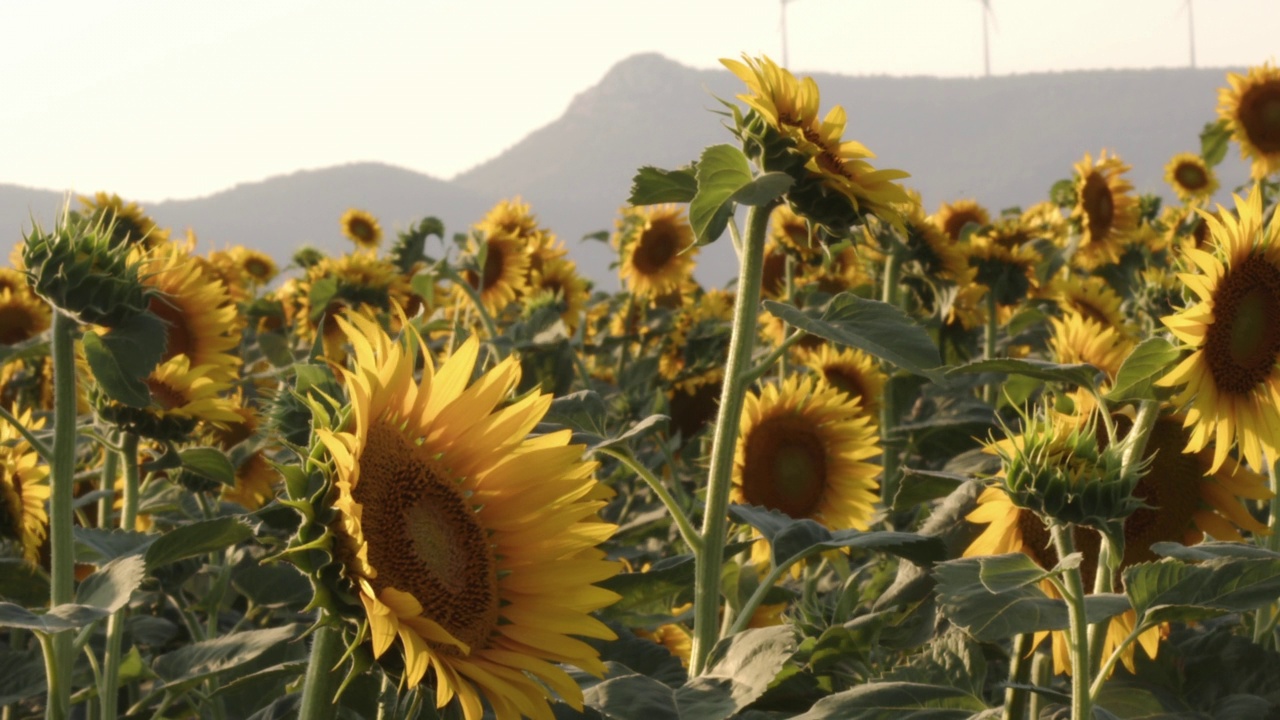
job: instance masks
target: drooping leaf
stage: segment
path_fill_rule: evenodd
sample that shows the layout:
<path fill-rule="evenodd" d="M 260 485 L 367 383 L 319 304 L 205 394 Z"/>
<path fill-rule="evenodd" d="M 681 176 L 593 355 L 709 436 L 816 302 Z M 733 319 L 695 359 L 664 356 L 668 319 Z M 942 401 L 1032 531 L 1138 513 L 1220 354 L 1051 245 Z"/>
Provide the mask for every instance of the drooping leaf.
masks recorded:
<path fill-rule="evenodd" d="M 1192 546 L 1188 546 L 1173 542 L 1159 542 L 1151 545 L 1152 552 L 1163 557 L 1169 557 L 1188 562 L 1196 562 L 1229 558 L 1280 559 L 1280 553 L 1267 548 L 1241 542 L 1229 542 L 1208 540 Z"/>
<path fill-rule="evenodd" d="M 753 178 L 748 160 L 740 148 L 727 144 L 709 146 L 703 152 L 696 168 L 697 192 L 690 202 L 689 213 L 690 223 L 699 245 L 704 245 L 717 239 L 723 232 L 732 213 L 734 195 L 752 182 Z"/>
<path fill-rule="evenodd" d="M 629 426 L 627 430 L 615 437 L 606 439 L 589 446 L 587 451 L 593 451 L 637 438 L 667 422 L 671 418 L 660 414 L 653 414 Z"/>
<path fill-rule="evenodd" d="M 650 166 L 644 166 L 639 169 L 633 179 L 630 195 L 628 201 L 635 206 L 669 203 L 688 203 L 693 200 L 698 190 L 698 182 L 693 168 L 683 168 L 675 170 L 666 170 Z"/>
<path fill-rule="evenodd" d="M 0 647 L 0 706 L 6 706 L 46 693 L 45 669 L 39 650 L 34 648 L 28 651 L 16 650 L 6 645 Z"/>
<path fill-rule="evenodd" d="M 7 603 L 0 603 L 0 627 L 18 628 L 50 634 L 70 630 L 77 630 L 110 615 L 110 612 L 100 608 L 77 604 L 64 604 L 53 607 L 47 612 L 38 614 L 17 605 Z"/>
<path fill-rule="evenodd" d="M 1106 394 L 1107 398 L 1114 401 L 1153 399 L 1152 384 L 1180 355 L 1180 350 L 1161 337 L 1153 337 L 1145 340 L 1135 347 L 1123 362 L 1110 389 Z"/>
<path fill-rule="evenodd" d="M 843 346 L 855 347 L 905 370 L 937 382 L 942 382 L 942 374 L 935 369 L 942 364 L 936 345 L 923 328 L 897 307 L 878 301 L 865 299 L 843 291 L 834 297 L 824 306 L 802 310 L 792 305 L 769 300 L 764 301 L 765 309 L 794 327 Z"/>
<path fill-rule="evenodd" d="M 191 447 L 181 451 L 180 456 L 183 468 L 204 478 L 229 486 L 235 486 L 235 469 L 230 460 L 224 452 L 212 447 Z"/>
<path fill-rule="evenodd" d="M 827 550 L 851 548 L 888 552 L 920 564 L 926 564 L 942 559 L 946 550 L 939 539 L 911 533 L 883 531 L 867 532 L 852 529 L 831 531 L 811 519 L 795 519 L 777 511 L 749 505 L 732 505 L 729 509 L 730 516 L 757 529 L 770 543 L 775 565 L 781 567 Z"/>
<path fill-rule="evenodd" d="M 1046 571 L 1024 553 L 1015 553 L 978 558 L 980 568 L 979 580 L 989 592 L 998 593 L 1023 587 L 1036 583 L 1054 574 L 1056 570 L 1071 567 L 1078 567 L 1082 561 L 1083 555 L 1077 552 L 1070 555 L 1057 565 L 1054 571 Z"/>
<path fill-rule="evenodd" d="M 965 690 L 937 685 L 902 682 L 882 682 L 862 685 L 853 689 L 831 695 L 820 700 L 806 713 L 796 716 L 795 720 L 896 720 L 906 717 L 916 720 L 969 720 L 976 713 L 988 709 L 985 703 Z"/>
<path fill-rule="evenodd" d="M 895 511 L 901 511 L 924 505 L 933 500 L 947 496 L 970 478 L 954 473 L 921 470 L 912 468 L 904 468 L 892 505 Z"/>
<path fill-rule="evenodd" d="M 145 558 L 148 570 L 153 570 L 167 564 L 221 550 L 252 537 L 254 531 L 240 519 L 232 517 L 223 517 L 200 521 L 173 529 L 156 539 L 146 551 Z"/>
<path fill-rule="evenodd" d="M 1201 157 L 1209 168 L 1216 166 L 1224 159 L 1229 145 L 1230 135 L 1227 121 L 1223 119 L 1215 122 L 1206 123 L 1200 135 L 1201 145 Z"/>
<path fill-rule="evenodd" d="M 130 362 L 114 353 L 96 332 L 89 330 L 82 335 L 82 346 L 86 359 L 101 390 L 113 400 L 132 407 L 141 408 L 147 407 L 151 401 L 150 391 L 142 379 L 129 369 Z"/>
<path fill-rule="evenodd" d="M 949 370 L 947 375 L 982 373 L 1012 374 L 1043 381 L 1058 382 L 1084 387 L 1096 387 L 1096 377 L 1102 372 L 1090 364 L 1061 364 L 1035 359 L 1002 358 L 972 362 Z"/>

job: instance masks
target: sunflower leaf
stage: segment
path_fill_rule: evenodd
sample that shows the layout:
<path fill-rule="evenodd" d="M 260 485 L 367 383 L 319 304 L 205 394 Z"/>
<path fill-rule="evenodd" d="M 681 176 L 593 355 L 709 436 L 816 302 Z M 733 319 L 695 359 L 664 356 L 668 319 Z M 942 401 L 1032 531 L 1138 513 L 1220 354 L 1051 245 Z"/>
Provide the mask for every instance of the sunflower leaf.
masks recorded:
<path fill-rule="evenodd" d="M 1161 337 L 1152 337 L 1143 341 L 1132 350 L 1122 363 L 1112 387 L 1106 394 L 1107 399 L 1115 401 L 1154 399 L 1152 382 L 1158 376 L 1163 374 L 1167 367 L 1178 359 L 1180 355 L 1179 349 Z"/>
<path fill-rule="evenodd" d="M 45 671 L 39 649 L 21 650 L 6 647 L 0 648 L 0 706 L 7 706 L 45 693 L 47 688 Z"/>
<path fill-rule="evenodd" d="M 731 505 L 729 509 L 730 516 L 757 529 L 770 544 L 775 566 L 780 567 L 788 566 L 809 556 L 828 550 L 852 548 L 889 552 L 919 564 L 927 564 L 941 559 L 945 551 L 940 539 L 911 533 L 895 532 L 865 532 L 852 529 L 831 531 L 811 519 L 794 519 L 778 511 L 750 505 Z"/>
<path fill-rule="evenodd" d="M 225 453 L 213 447 L 192 447 L 181 451 L 180 455 L 183 468 L 204 478 L 215 481 L 227 486 L 235 486 L 235 469 Z"/>
<path fill-rule="evenodd" d="M 115 612 L 127 604 L 134 590 L 138 588 L 145 576 L 145 562 L 139 555 L 129 555 L 111 561 L 86 578 L 78 587 L 76 593 L 77 602 L 83 605 L 101 608 L 109 612 Z"/>
<path fill-rule="evenodd" d="M 698 181 L 693 167 L 682 168 L 670 171 L 650 166 L 644 166 L 639 169 L 633 178 L 631 193 L 628 200 L 632 205 L 637 206 L 665 203 L 688 203 L 693 200 L 698 190 Z"/>
<path fill-rule="evenodd" d="M 794 183 L 794 179 L 788 174 L 781 172 L 768 172 L 757 177 L 737 191 L 732 197 L 732 201 L 749 206 L 761 206 L 773 201 L 783 195 Z"/>
<path fill-rule="evenodd" d="M 766 300 L 763 305 L 769 312 L 795 327 L 843 346 L 858 348 L 898 367 L 940 383 L 944 376 L 935 369 L 942 364 L 936 345 L 925 330 L 900 309 L 886 303 L 862 298 L 843 291 L 833 297 L 824 307 L 801 309 L 789 304 Z"/>
<path fill-rule="evenodd" d="M 57 605 L 41 615 L 14 604 L 5 602 L 0 604 L 0 627 L 25 629 L 48 634 L 79 629 L 108 616 L 110 612 L 101 608 L 72 603 Z"/>
<path fill-rule="evenodd" d="M 237 517 L 223 517 L 210 520 L 199 521 L 173 529 L 160 536 L 145 552 L 146 567 L 150 570 L 184 559 L 220 550 L 252 537 L 254 531 Z"/>
<path fill-rule="evenodd" d="M 690 202 L 689 212 L 690 222 L 699 246 L 715 241 L 722 234 L 733 212 L 733 196 L 752 182 L 753 178 L 748 160 L 739 148 L 726 144 L 712 146 L 705 149 L 698 163 L 696 172 L 697 192 Z"/>
<path fill-rule="evenodd" d="M 1212 560 L 1194 566 L 1170 559 L 1132 566 L 1124 571 L 1124 586 L 1129 598 L 1145 624 L 1179 620 L 1201 620 L 1226 614 L 1251 610 L 1268 605 L 1280 594 L 1280 558 L 1246 558 L 1233 557 Z"/>
<path fill-rule="evenodd" d="M 113 400 L 135 408 L 144 408 L 151 404 L 151 392 L 140 376 L 125 368 L 132 367 L 132 361 L 124 362 L 104 340 L 95 331 L 86 331 L 82 338 L 82 345 L 86 359 L 99 386 L 106 395 Z"/>
<path fill-rule="evenodd" d="M 1152 552 L 1161 556 L 1189 562 L 1196 562 L 1227 558 L 1247 558 L 1280 559 L 1280 553 L 1269 549 L 1241 542 L 1205 541 L 1192 546 L 1186 546 L 1176 542 L 1158 542 L 1151 545 Z"/>
<path fill-rule="evenodd" d="M 980 373 L 992 373 L 1011 374 L 1043 381 L 1058 382 L 1084 387 L 1096 388 L 1096 378 L 1102 372 L 1094 366 L 1082 363 L 1070 364 L 1060 364 L 1034 359 L 999 358 L 972 362 L 949 370 L 948 375 Z"/>
<path fill-rule="evenodd" d="M 294 623 L 268 629 L 237 632 L 212 639 L 188 644 L 155 659 L 152 668 L 159 677 L 163 679 L 167 688 L 184 685 L 238 667 L 255 659 L 270 649 L 296 639 L 298 626 Z"/>
<path fill-rule="evenodd" d="M 1071 553 L 1052 571 L 1046 571 L 1024 553 L 1011 553 L 1002 555 L 988 556 L 977 558 L 980 565 L 979 580 L 989 592 L 999 593 L 1033 584 L 1058 573 L 1062 570 L 1079 566 L 1083 558 L 1082 553 Z"/>
<path fill-rule="evenodd" d="M 796 716 L 796 720 L 878 720 L 908 716 L 916 720 L 968 720 L 976 713 L 987 709 L 986 704 L 979 698 L 962 689 L 930 684 L 903 682 L 881 682 L 867 684 L 822 698 L 806 713 Z"/>
<path fill-rule="evenodd" d="M 1229 146 L 1230 134 L 1227 121 L 1223 119 L 1215 122 L 1207 123 L 1200 134 L 1201 146 L 1201 156 L 1207 166 L 1211 168 L 1222 162 L 1226 155 Z"/>

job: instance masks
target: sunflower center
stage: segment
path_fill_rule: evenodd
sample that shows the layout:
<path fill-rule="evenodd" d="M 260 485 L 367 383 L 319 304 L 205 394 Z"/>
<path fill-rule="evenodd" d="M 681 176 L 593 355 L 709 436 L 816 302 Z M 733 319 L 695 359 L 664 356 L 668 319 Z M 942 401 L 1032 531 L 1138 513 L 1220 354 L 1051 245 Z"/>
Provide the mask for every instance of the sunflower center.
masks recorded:
<path fill-rule="evenodd" d="M 1197 191 L 1205 188 L 1208 184 L 1208 177 L 1202 168 L 1198 164 L 1187 162 L 1183 162 L 1178 165 L 1174 171 L 1174 175 L 1180 185 L 1184 188 L 1191 191 Z"/>
<path fill-rule="evenodd" d="M 28 309 L 16 304 L 0 305 L 0 344 L 8 345 L 32 338 L 40 329 L 39 319 Z"/>
<path fill-rule="evenodd" d="M 677 234 L 665 224 L 655 224 L 641 235 L 634 253 L 632 262 L 636 269 L 645 275 L 657 274 L 663 271 L 680 250 L 677 246 Z"/>
<path fill-rule="evenodd" d="M 505 256 L 503 250 L 492 243 L 488 246 L 485 256 L 482 289 L 487 289 L 495 286 L 502 280 L 505 263 Z"/>
<path fill-rule="evenodd" d="M 1252 254 L 1241 263 L 1227 270 L 1213 296 L 1214 321 L 1209 328 L 1205 344 L 1205 354 L 1216 385 L 1221 389 L 1236 394 L 1246 394 L 1269 376 L 1280 357 L 1280 270 L 1260 254 Z"/>
<path fill-rule="evenodd" d="M 1158 559 L 1149 547 L 1157 541 L 1182 542 L 1188 530 L 1194 527 L 1193 516 L 1201 507 L 1199 486 L 1204 480 L 1203 469 L 1196 455 L 1182 452 L 1188 441 L 1178 417 L 1168 416 L 1158 419 L 1152 430 L 1144 455 L 1151 463 L 1150 469 L 1134 489 L 1133 496 L 1151 507 L 1137 509 L 1125 520 L 1124 529 L 1125 539 L 1124 566 Z M 1121 432 L 1127 434 L 1128 418 L 1116 418 Z"/>
<path fill-rule="evenodd" d="M 857 374 L 837 366 L 822 367 L 822 373 L 826 381 L 834 387 L 851 396 L 862 399 L 865 404 L 868 393 L 862 378 Z"/>
<path fill-rule="evenodd" d="M 810 517 L 816 513 L 828 480 L 826 450 L 822 439 L 808 423 L 799 417 L 780 416 L 765 420 L 754 428 L 747 440 L 743 472 L 743 493 L 748 503 L 774 509 L 794 518 Z"/>
<path fill-rule="evenodd" d="M 263 261 L 256 259 L 251 259 L 246 262 L 245 268 L 249 275 L 260 280 L 267 278 L 271 273 L 271 268 Z"/>
<path fill-rule="evenodd" d="M 362 218 L 352 218 L 348 224 L 348 229 L 351 234 L 357 238 L 366 242 L 372 241 L 374 237 L 374 233 L 372 225 Z"/>
<path fill-rule="evenodd" d="M 1114 201 L 1111 190 L 1106 181 L 1102 176 L 1095 172 L 1087 176 L 1082 192 L 1082 202 L 1090 235 L 1095 240 L 1101 240 L 1106 236 L 1112 225 L 1114 218 Z"/>
<path fill-rule="evenodd" d="M 174 410 L 188 404 L 188 398 L 181 390 L 171 385 L 148 378 L 145 382 L 149 389 L 153 400 L 161 407 L 166 410 Z"/>
<path fill-rule="evenodd" d="M 187 321 L 187 314 L 170 300 L 160 297 L 154 297 L 149 301 L 148 309 L 166 324 L 166 349 L 161 361 L 172 358 L 180 354 L 193 355 L 197 349 L 194 334 Z M 198 360 L 192 357 L 193 364 Z"/>
<path fill-rule="evenodd" d="M 487 531 L 479 524 L 476 512 L 461 494 L 450 474 L 436 462 L 425 458 L 400 430 L 382 423 L 370 426 L 364 450 L 359 457 L 360 477 L 351 494 L 362 505 L 361 528 L 368 550 L 368 562 L 378 573 L 369 581 L 376 591 L 391 588 L 413 595 L 423 607 L 422 616 L 439 624 L 455 637 L 473 647 L 482 646 L 496 623 L 498 610 L 495 559 Z"/>
<path fill-rule="evenodd" d="M 1246 133 L 1250 141 L 1261 150 L 1266 153 L 1280 152 L 1280 82 L 1269 82 L 1249 90 L 1241 99 L 1240 117 Z"/>

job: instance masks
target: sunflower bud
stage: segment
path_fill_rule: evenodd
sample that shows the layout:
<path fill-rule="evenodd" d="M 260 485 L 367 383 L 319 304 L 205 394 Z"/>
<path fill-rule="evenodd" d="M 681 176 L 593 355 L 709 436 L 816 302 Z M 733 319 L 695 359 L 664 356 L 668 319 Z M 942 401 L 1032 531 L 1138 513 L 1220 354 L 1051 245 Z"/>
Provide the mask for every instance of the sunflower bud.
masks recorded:
<path fill-rule="evenodd" d="M 114 241 L 114 224 L 96 221 L 68 212 L 55 226 L 52 232 L 47 233 L 37 226 L 25 239 L 23 261 L 28 271 L 28 281 L 36 293 L 57 308 L 82 323 L 114 327 L 147 310 L 152 292 L 138 279 L 138 266 L 129 261 L 129 246 Z"/>

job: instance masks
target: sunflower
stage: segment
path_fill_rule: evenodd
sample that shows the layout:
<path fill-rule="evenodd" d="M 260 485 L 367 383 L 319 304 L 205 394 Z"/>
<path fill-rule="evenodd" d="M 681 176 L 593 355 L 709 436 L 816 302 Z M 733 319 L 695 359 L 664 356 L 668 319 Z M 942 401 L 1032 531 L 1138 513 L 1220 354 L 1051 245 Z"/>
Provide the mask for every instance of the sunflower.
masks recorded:
<path fill-rule="evenodd" d="M 812 174 L 818 177 L 824 186 L 844 196 L 858 213 L 873 214 L 894 227 L 902 227 L 902 219 L 899 207 L 914 204 L 905 188 L 896 182 L 911 176 L 908 172 L 894 169 L 877 170 L 867 161 L 876 155 L 859 142 L 842 138 L 846 124 L 846 114 L 842 106 L 835 106 L 821 122 L 816 140 L 817 152 L 812 154 L 805 167 Z"/>
<path fill-rule="evenodd" d="M 531 271 L 529 294 L 533 295 L 546 294 L 552 296 L 561 308 L 560 316 L 565 325 L 568 334 L 573 335 L 581 322 L 586 302 L 589 296 L 588 281 L 577 273 L 576 265 L 572 260 L 557 258 L 541 264 L 540 269 Z"/>
<path fill-rule="evenodd" d="M 361 209 L 351 208 L 344 213 L 340 220 L 342 234 L 363 250 L 375 250 L 380 245 L 382 238 L 382 230 L 376 218 L 371 214 Z"/>
<path fill-rule="evenodd" d="M 907 260 L 916 264 L 921 274 L 929 278 L 937 278 L 954 282 L 960 278 L 968 268 L 967 258 L 963 247 L 942 230 L 934 221 L 925 216 L 922 208 L 916 203 L 904 210 L 906 236 Z"/>
<path fill-rule="evenodd" d="M 796 518 L 811 518 L 832 529 L 867 529 L 876 501 L 878 466 L 865 461 L 880 454 L 877 429 L 858 401 L 836 388 L 793 376 L 778 384 L 772 384 L 746 397 L 733 470 L 732 502 L 763 506 Z"/>
<path fill-rule="evenodd" d="M 1161 321 L 1194 352 L 1156 384 L 1167 387 L 1186 385 L 1174 398 L 1178 404 L 1191 404 L 1186 423 L 1194 426 L 1186 451 L 1196 453 L 1216 438 L 1215 470 L 1223 464 L 1232 445 L 1237 445 L 1252 467 L 1262 468 L 1262 449 L 1275 458 L 1280 439 L 1280 215 L 1275 216 L 1267 229 L 1262 226 L 1262 193 L 1256 186 L 1247 200 L 1235 197 L 1239 218 L 1220 210 L 1221 221 L 1205 216 L 1214 240 L 1213 253 L 1185 248 L 1184 256 L 1201 271 L 1178 275 L 1185 285 L 1200 298 L 1200 302 Z"/>
<path fill-rule="evenodd" d="M 229 252 L 244 273 L 254 285 L 264 285 L 272 281 L 279 272 L 279 268 L 270 256 L 260 251 L 237 245 L 231 248 Z"/>
<path fill-rule="evenodd" d="M 51 325 L 52 317 L 49 305 L 31 291 L 24 282 L 11 288 L 0 289 L 0 345 L 11 345 L 32 338 L 48 329 Z"/>
<path fill-rule="evenodd" d="M 807 219 L 799 215 L 788 205 L 782 205 L 775 209 L 770 217 L 770 227 L 768 239 L 774 241 L 782 248 L 800 258 L 807 260 L 821 258 L 823 246 L 812 237 L 810 224 Z"/>
<path fill-rule="evenodd" d="M 23 558 L 29 562 L 36 562 L 47 534 L 48 518 L 44 505 L 50 496 L 50 489 L 47 482 L 48 467 L 40 462 L 38 455 L 10 422 L 0 423 L 0 536 L 19 545 Z M 33 419 L 30 410 L 25 410 L 16 419 L 25 427 L 36 431 L 44 426 L 44 418 Z"/>
<path fill-rule="evenodd" d="M 1018 304 L 1040 285 L 1036 269 L 1041 257 L 1031 244 L 1015 245 L 1011 247 L 989 234 L 973 236 L 968 244 L 969 264 L 976 272 L 973 280 L 983 285 L 995 294 L 995 300 L 998 305 L 1010 307 Z"/>
<path fill-rule="evenodd" d="M 878 417 L 883 389 L 887 379 L 875 358 L 867 353 L 855 348 L 838 349 L 824 343 L 815 350 L 804 351 L 800 361 L 820 376 L 825 384 L 835 388 L 853 398 L 857 399 L 863 411 L 873 418 Z"/>
<path fill-rule="evenodd" d="M 1252 177 L 1257 181 L 1280 170 L 1280 69 L 1269 63 L 1249 68 L 1247 74 L 1229 73 L 1227 77 L 1230 87 L 1219 89 L 1218 116 L 1225 120 L 1234 139 L 1240 144 L 1242 158 L 1252 158 Z"/>
<path fill-rule="evenodd" d="M 1122 311 L 1122 299 L 1103 277 L 1097 276 L 1082 276 L 1068 272 L 1055 277 L 1048 285 L 1045 296 L 1051 299 L 1066 312 L 1077 313 L 1088 319 L 1098 322 L 1105 326 L 1123 329 L 1128 328 L 1128 323 Z"/>
<path fill-rule="evenodd" d="M 637 296 L 651 298 L 679 289 L 691 275 L 695 263 L 693 258 L 698 249 L 694 241 L 694 233 L 682 209 L 674 204 L 632 208 L 627 211 L 628 218 L 624 219 L 619 243 L 623 256 L 619 274 L 628 290 Z"/>
<path fill-rule="evenodd" d="M 1218 188 L 1218 181 L 1215 173 L 1200 156 L 1193 153 L 1179 153 L 1173 157 L 1165 167 L 1165 180 L 1175 192 L 1180 200 L 1187 202 L 1196 202 L 1207 201 Z"/>
<path fill-rule="evenodd" d="M 1052 330 L 1049 346 L 1054 361 L 1062 364 L 1087 363 L 1103 371 L 1109 380 L 1114 381 L 1120 367 L 1134 346 L 1134 341 L 1115 327 L 1073 312 L 1067 312 L 1063 318 L 1050 318 Z"/>
<path fill-rule="evenodd" d="M 751 94 L 741 94 L 736 97 L 760 114 L 775 131 L 796 141 L 803 142 L 817 133 L 820 96 L 816 82 L 810 76 L 799 80 L 788 70 L 779 66 L 766 56 L 758 59 L 743 55 L 744 63 L 728 59 L 719 61 L 747 85 Z"/>
<path fill-rule="evenodd" d="M 151 298 L 148 309 L 166 324 L 166 347 L 162 362 L 180 356 L 188 357 L 190 367 L 211 366 L 213 377 L 230 379 L 241 361 L 230 353 L 238 347 L 240 340 L 237 324 L 240 319 L 230 294 L 223 283 L 204 271 L 199 263 L 193 262 L 191 256 L 176 244 L 169 243 L 145 252 L 135 252 L 135 258 L 141 265 L 139 274 L 145 285 L 160 292 Z"/>
<path fill-rule="evenodd" d="M 118 195 L 99 191 L 93 196 L 80 196 L 79 200 L 84 208 L 85 213 L 111 227 L 113 240 L 117 244 L 141 245 L 150 249 L 168 243 L 170 231 L 160 228 L 136 203 L 123 201 Z"/>
<path fill-rule="evenodd" d="M 959 241 L 963 239 L 964 229 L 970 225 L 974 225 L 976 229 L 980 229 L 990 224 L 991 220 L 988 211 L 974 200 L 970 199 L 964 199 L 949 203 L 943 203 L 933 218 L 944 233 L 954 241 Z"/>
<path fill-rule="evenodd" d="M 482 240 L 473 236 L 468 244 L 467 251 L 472 257 L 478 257 L 483 249 L 484 259 L 483 267 L 479 273 L 474 270 L 464 270 L 463 277 L 479 294 L 483 305 L 490 314 L 497 315 L 524 293 L 527 287 L 530 261 L 523 239 L 518 236 L 500 231 L 484 235 Z"/>
<path fill-rule="evenodd" d="M 406 682 L 416 684 L 432 672 L 438 708 L 458 697 L 466 720 L 480 720 L 485 699 L 497 718 L 551 718 L 547 687 L 580 711 L 583 697 L 577 683 L 557 663 L 568 663 L 600 676 L 605 670 L 595 650 L 569 634 L 612 640 L 615 634 L 587 613 L 612 603 L 618 596 L 592 585 L 619 572 L 620 564 L 605 561 L 596 546 L 616 529 L 596 518 L 609 491 L 593 479 L 594 463 L 582 461 L 583 446 L 568 444 L 570 431 L 526 437 L 550 406 L 551 396 L 533 393 L 500 409 L 520 379 L 520 362 L 510 357 L 469 385 L 480 346 L 473 336 L 437 370 L 427 358 L 419 381 L 413 378 L 423 342 L 411 328 L 402 342 L 393 342 L 375 322 L 355 316 L 339 321 L 354 348 L 355 368 L 342 370 L 353 410 L 343 430 L 317 432 L 335 462 L 337 556 L 366 610 L 375 658 L 384 654 L 398 636 L 403 647 Z"/>
<path fill-rule="evenodd" d="M 1095 163 L 1089 153 L 1074 167 L 1077 202 L 1071 217 L 1080 223 L 1081 233 L 1078 247 L 1071 260 L 1087 270 L 1118 261 L 1129 234 L 1137 228 L 1138 212 L 1138 200 L 1131 194 L 1132 186 L 1123 176 L 1130 168 L 1117 157 L 1103 150 Z"/>
<path fill-rule="evenodd" d="M 714 367 L 694 372 L 685 372 L 673 382 L 667 394 L 672 429 L 680 433 L 682 440 L 686 445 L 716 418 L 723 387 L 724 372 L 722 367 Z"/>
<path fill-rule="evenodd" d="M 977 269 L 971 267 L 968 272 L 947 296 L 941 307 L 942 315 L 947 326 L 951 328 L 957 328 L 966 331 L 985 326 L 987 322 L 987 310 L 985 297 L 989 290 L 985 285 L 976 281 Z"/>

